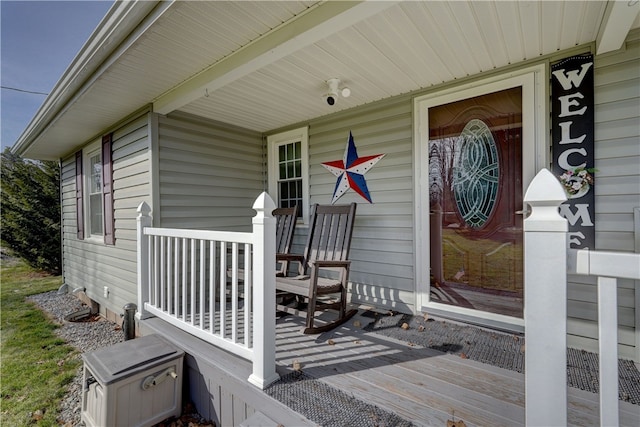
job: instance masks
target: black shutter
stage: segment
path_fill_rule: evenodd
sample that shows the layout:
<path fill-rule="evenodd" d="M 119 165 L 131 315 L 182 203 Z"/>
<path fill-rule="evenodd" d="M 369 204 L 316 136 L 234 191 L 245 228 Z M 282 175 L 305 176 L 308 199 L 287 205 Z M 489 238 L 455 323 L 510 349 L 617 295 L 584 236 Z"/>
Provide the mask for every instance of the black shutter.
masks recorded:
<path fill-rule="evenodd" d="M 113 179 L 112 156 L 112 134 L 107 134 L 102 139 L 102 179 L 103 187 L 102 191 L 103 195 L 104 223 L 104 242 L 108 245 L 115 245 L 115 223 L 113 205 L 113 187 L 112 183 Z"/>
<path fill-rule="evenodd" d="M 83 159 L 82 150 L 75 153 L 76 159 L 76 207 L 77 229 L 77 238 L 81 240 L 84 239 L 84 220 L 83 197 Z"/>

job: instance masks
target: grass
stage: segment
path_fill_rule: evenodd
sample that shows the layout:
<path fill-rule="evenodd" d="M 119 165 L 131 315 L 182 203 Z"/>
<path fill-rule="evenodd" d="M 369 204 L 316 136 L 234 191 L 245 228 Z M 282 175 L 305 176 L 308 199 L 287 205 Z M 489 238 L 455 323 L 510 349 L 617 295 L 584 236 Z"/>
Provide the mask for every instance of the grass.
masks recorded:
<path fill-rule="evenodd" d="M 27 296 L 57 289 L 61 284 L 61 278 L 36 272 L 20 261 L 2 261 L 0 272 L 0 301 L 1 305 L 0 324 L 1 339 L 0 384 L 1 413 L 0 418 L 0 426 L 25 426 L 29 425 L 50 426 L 57 426 L 57 410 L 69 384 L 75 375 L 80 362 L 76 350 L 66 344 L 65 341 L 55 335 L 55 330 L 58 326 L 50 320 L 33 304 L 26 301 Z"/>

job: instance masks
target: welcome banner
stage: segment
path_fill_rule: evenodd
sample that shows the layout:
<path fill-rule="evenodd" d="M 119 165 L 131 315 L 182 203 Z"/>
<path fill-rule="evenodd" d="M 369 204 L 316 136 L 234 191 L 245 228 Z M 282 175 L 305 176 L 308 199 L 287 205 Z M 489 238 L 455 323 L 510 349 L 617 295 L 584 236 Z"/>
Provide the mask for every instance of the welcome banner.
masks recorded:
<path fill-rule="evenodd" d="M 560 213 L 569 221 L 569 248 L 595 248 L 595 233 L 594 220 L 595 216 L 594 179 L 595 168 L 594 159 L 594 68 L 593 55 L 585 54 L 564 59 L 551 66 L 552 128 L 553 172 L 560 180 L 567 194 L 568 201 L 560 206 Z"/>

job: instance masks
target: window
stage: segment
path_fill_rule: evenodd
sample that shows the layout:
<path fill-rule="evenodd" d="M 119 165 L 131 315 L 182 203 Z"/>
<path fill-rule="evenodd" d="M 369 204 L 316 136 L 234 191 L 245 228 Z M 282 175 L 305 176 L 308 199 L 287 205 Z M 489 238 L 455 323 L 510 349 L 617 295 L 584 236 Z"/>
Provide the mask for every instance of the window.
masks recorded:
<path fill-rule="evenodd" d="M 267 137 L 269 160 L 269 192 L 275 200 L 278 207 L 291 207 L 297 205 L 301 208 L 298 213 L 306 224 L 308 216 L 309 197 L 308 190 L 308 131 L 306 127 Z"/>
<path fill-rule="evenodd" d="M 112 135 L 110 134 L 102 138 L 102 144 L 98 141 L 88 147 L 83 151 L 76 152 L 76 197 L 77 235 L 78 239 L 91 238 L 103 238 L 105 244 L 115 245 L 112 185 L 112 173 L 111 150 Z"/>
<path fill-rule="evenodd" d="M 88 227 L 90 236 L 98 235 L 103 236 L 103 207 L 102 200 L 103 196 L 102 191 L 102 167 L 101 150 L 98 149 L 88 154 L 87 182 L 88 192 Z"/>

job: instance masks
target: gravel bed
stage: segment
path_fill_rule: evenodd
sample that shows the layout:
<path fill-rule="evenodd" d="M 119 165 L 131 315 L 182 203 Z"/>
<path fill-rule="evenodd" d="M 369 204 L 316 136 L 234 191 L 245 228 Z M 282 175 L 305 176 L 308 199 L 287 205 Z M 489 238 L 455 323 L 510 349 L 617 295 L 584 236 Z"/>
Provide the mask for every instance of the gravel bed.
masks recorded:
<path fill-rule="evenodd" d="M 76 357 L 81 361 L 81 353 L 89 352 L 124 341 L 124 334 L 119 326 L 99 316 L 91 316 L 85 321 L 69 322 L 64 317 L 87 307 L 79 299 L 70 294 L 59 294 L 55 291 L 29 296 L 27 300 L 33 302 L 60 326 L 55 333 L 80 352 Z M 82 366 L 80 366 L 72 382 L 68 385 L 68 389 L 59 409 L 58 423 L 62 426 L 67 427 L 83 426 L 80 415 L 81 411 Z M 213 427 L 213 423 L 202 418 L 195 410 L 191 404 L 187 402 L 184 406 L 182 415 L 159 423 L 156 427 Z"/>
<path fill-rule="evenodd" d="M 62 338 L 81 353 L 88 352 L 124 341 L 123 331 L 115 324 L 99 316 L 90 317 L 88 321 L 69 322 L 64 320 L 65 316 L 87 307 L 79 299 L 70 294 L 59 294 L 55 291 L 34 295 L 27 298 L 49 315 L 49 317 L 61 326 L 56 330 L 56 334 Z M 66 427 L 80 425 L 82 375 L 82 366 L 80 366 L 73 380 L 69 385 L 68 391 L 61 404 L 58 422 Z M 81 361 L 81 354 L 75 356 Z"/>

